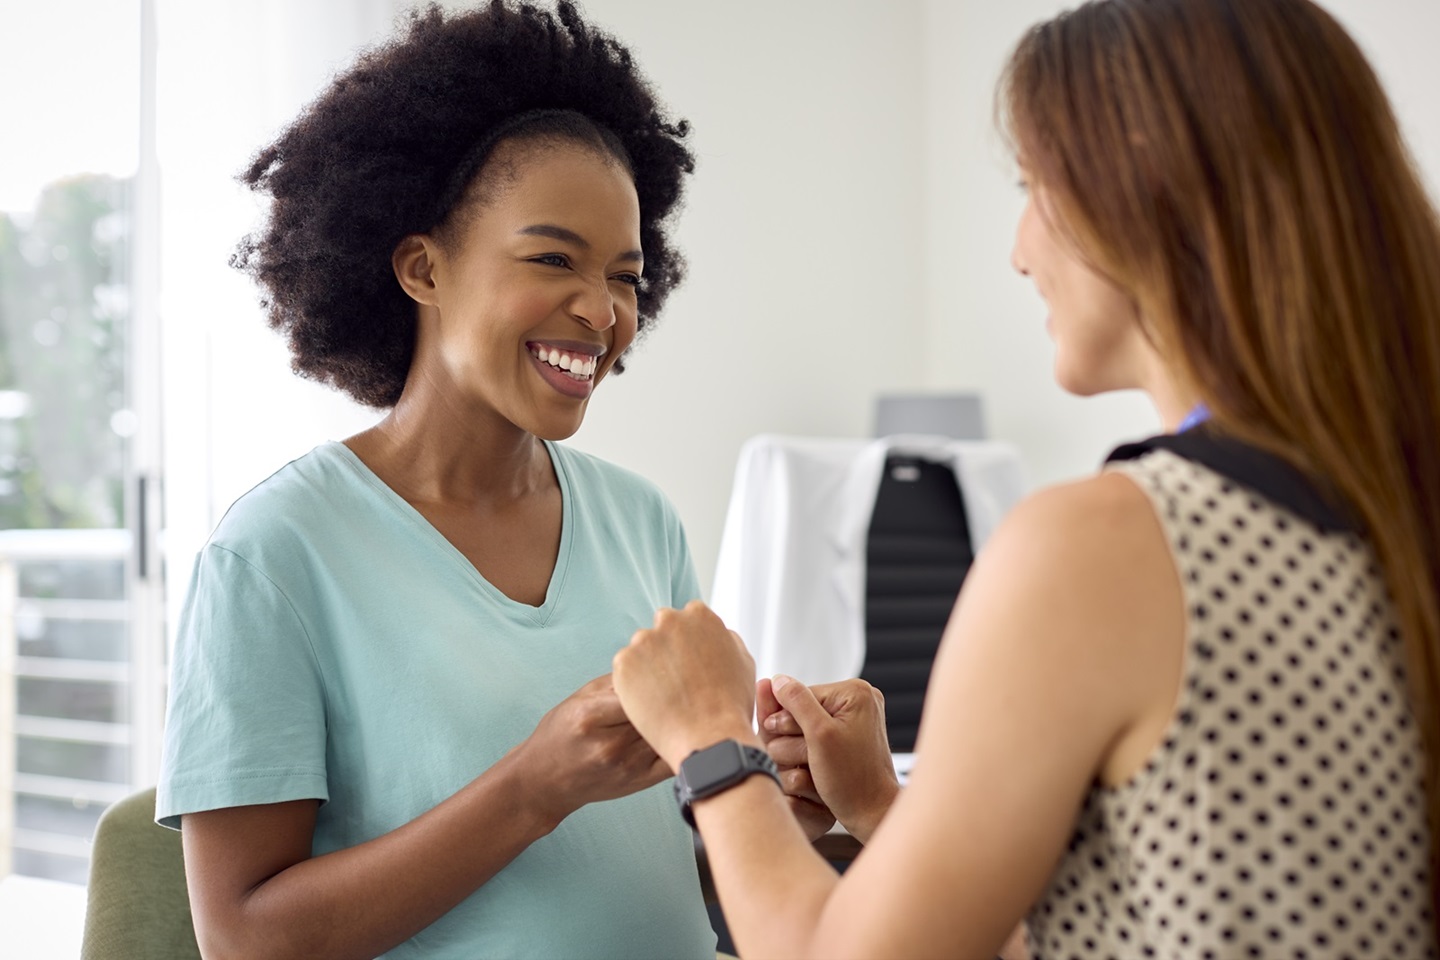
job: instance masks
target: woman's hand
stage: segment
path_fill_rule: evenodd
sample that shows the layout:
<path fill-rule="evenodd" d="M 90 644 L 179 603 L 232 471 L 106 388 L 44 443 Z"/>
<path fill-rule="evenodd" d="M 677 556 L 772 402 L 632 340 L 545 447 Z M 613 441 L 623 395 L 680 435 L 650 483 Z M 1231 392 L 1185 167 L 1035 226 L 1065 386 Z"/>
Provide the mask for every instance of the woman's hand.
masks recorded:
<path fill-rule="evenodd" d="M 885 731 L 883 694 L 865 681 L 854 679 L 809 687 L 788 677 L 778 676 L 771 683 L 773 695 L 780 708 L 762 719 L 761 732 L 771 756 L 782 766 L 808 769 L 815 800 L 826 807 L 860 842 L 866 843 L 900 791 Z"/>
<path fill-rule="evenodd" d="M 762 743 L 776 761 L 782 786 L 793 815 L 812 843 L 828 832 L 836 822 L 836 817 L 820 798 L 808 765 L 803 758 L 804 750 L 803 736 L 773 732 L 774 724 L 767 724 L 767 720 L 784 709 L 774 695 L 770 678 L 761 678 L 756 684 L 756 711 Z M 799 731 L 792 718 L 786 728 Z M 793 757 L 803 757 L 795 763 L 781 762 Z"/>
<path fill-rule="evenodd" d="M 613 659 L 614 684 L 624 711 L 635 727 L 673 771 L 692 752 L 731 737 L 751 744 L 758 741 L 753 729 L 754 662 L 738 636 L 726 628 L 718 616 L 700 601 L 692 601 L 683 610 L 663 609 L 656 613 L 654 628 L 635 632 L 630 644 L 618 652 Z"/>
<path fill-rule="evenodd" d="M 544 715 L 531 735 L 514 750 L 524 755 L 523 768 L 539 778 L 534 802 L 548 807 L 556 824 L 584 804 L 623 797 L 666 779 L 671 772 L 629 722 L 617 696 L 610 674 L 591 680 Z"/>

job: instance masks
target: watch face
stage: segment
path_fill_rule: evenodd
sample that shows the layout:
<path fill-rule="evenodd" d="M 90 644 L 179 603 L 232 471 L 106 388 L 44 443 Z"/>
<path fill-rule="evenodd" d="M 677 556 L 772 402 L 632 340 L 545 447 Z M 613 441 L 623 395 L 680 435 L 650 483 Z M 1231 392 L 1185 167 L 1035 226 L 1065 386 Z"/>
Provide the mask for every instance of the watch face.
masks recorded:
<path fill-rule="evenodd" d="M 686 758 L 683 764 L 684 778 L 687 786 L 697 794 L 702 794 L 707 788 L 725 783 L 740 774 L 744 767 L 740 744 L 731 740 L 721 742 L 697 752 Z"/>

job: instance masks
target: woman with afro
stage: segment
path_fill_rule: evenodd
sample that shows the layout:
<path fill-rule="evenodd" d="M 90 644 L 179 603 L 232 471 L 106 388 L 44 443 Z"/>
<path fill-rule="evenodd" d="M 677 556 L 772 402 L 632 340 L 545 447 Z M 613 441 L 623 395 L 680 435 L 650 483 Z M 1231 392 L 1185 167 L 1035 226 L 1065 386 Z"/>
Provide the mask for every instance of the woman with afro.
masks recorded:
<path fill-rule="evenodd" d="M 372 428 L 296 459 L 238 500 L 198 557 L 180 626 L 156 819 L 181 830 L 197 937 L 206 957 L 713 957 L 715 941 L 703 906 L 689 830 L 674 815 L 667 768 L 627 721 L 608 678 L 612 654 L 661 607 L 682 606 L 700 593 L 682 527 L 664 496 L 639 477 L 559 444 L 579 429 L 592 393 L 658 313 L 684 267 L 666 232 L 694 159 L 622 45 L 588 26 L 568 2 L 555 12 L 497 1 L 470 13 L 417 12 L 403 35 L 363 55 L 254 160 L 241 179 L 272 199 L 265 226 L 242 243 L 233 262 L 260 283 L 270 324 L 287 337 L 295 369 L 386 413 Z"/>

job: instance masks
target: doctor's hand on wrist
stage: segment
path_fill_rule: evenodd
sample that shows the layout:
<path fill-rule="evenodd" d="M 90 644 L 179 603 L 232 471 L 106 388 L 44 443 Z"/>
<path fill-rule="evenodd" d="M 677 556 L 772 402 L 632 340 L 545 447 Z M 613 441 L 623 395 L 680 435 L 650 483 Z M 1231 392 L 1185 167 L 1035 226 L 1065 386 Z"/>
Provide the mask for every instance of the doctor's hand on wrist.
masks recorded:
<path fill-rule="evenodd" d="M 809 687 L 789 677 L 777 676 L 771 683 L 771 694 L 781 708 L 761 718 L 761 732 L 768 749 L 780 767 L 807 767 L 817 799 L 862 843 L 867 842 L 899 793 L 900 788 L 889 749 L 884 720 L 884 700 L 881 692 L 863 680 L 853 679 Z"/>
<path fill-rule="evenodd" d="M 836 817 L 820 797 L 803 754 L 804 741 L 801 737 L 797 744 L 795 735 L 775 731 L 775 723 L 767 727 L 766 720 L 784 709 L 774 695 L 771 678 L 760 678 L 756 686 L 756 714 L 762 743 L 776 761 L 783 790 L 792 813 L 809 840 L 814 841 L 829 832 L 836 822 Z M 798 730 L 791 719 L 789 729 Z M 774 747 L 779 740 L 779 757 Z M 794 763 L 781 762 L 787 759 L 795 759 Z"/>

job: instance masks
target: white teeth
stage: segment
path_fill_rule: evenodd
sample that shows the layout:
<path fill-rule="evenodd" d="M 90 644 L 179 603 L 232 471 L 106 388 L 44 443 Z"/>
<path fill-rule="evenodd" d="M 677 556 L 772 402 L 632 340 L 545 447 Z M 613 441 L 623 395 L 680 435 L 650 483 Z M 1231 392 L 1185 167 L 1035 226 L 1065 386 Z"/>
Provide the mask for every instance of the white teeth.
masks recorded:
<path fill-rule="evenodd" d="M 562 370 L 577 378 L 585 378 L 593 376 L 598 366 L 598 358 L 578 356 L 573 356 L 553 348 L 537 347 L 531 353 L 538 359 Z"/>

